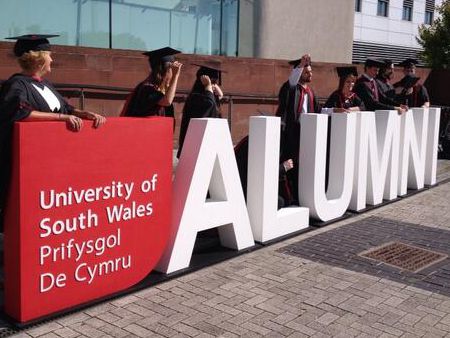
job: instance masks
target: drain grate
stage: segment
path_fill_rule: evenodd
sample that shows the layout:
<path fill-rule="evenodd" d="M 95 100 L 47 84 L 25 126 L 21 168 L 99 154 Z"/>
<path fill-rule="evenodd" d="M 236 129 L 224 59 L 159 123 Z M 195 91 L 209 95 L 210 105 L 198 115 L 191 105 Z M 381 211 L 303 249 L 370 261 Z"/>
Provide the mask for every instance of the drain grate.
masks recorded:
<path fill-rule="evenodd" d="M 432 251 L 399 242 L 391 242 L 375 248 L 359 253 L 360 256 L 383 262 L 389 265 L 413 272 L 417 272 L 447 258 L 447 255 Z"/>

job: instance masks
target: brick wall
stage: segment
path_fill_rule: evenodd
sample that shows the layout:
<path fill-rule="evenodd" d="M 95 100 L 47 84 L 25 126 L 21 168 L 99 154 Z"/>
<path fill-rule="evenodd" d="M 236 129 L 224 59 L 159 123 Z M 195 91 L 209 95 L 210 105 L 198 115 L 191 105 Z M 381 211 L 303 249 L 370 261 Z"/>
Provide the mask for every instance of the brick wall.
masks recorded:
<path fill-rule="evenodd" d="M 148 65 L 147 60 L 139 51 L 101 49 L 84 47 L 54 46 L 52 56 L 54 60 L 52 73 L 47 78 L 56 83 L 85 84 L 131 88 L 146 77 L 148 73 Z M 255 94 L 265 96 L 276 96 L 281 85 L 287 78 L 291 69 L 285 60 L 222 57 L 214 56 L 186 55 L 182 54 L 177 58 L 184 64 L 179 82 L 179 90 L 189 90 L 193 84 L 197 67 L 192 65 L 207 59 L 221 60 L 223 69 L 227 72 L 223 75 L 222 87 L 225 93 L 240 94 Z M 248 133 L 248 117 L 260 113 L 275 114 L 276 104 L 253 104 L 234 103 L 231 116 L 233 141 L 237 142 Z M 312 85 L 318 97 L 326 98 L 337 86 L 338 79 L 335 70 L 337 64 L 327 63 L 313 63 L 313 80 Z M 12 73 L 20 71 L 12 52 L 13 43 L 5 42 L 0 42 L 0 79 L 7 79 Z M 119 100 L 111 101 L 95 99 L 87 99 L 85 108 L 111 116 L 117 116 L 122 109 L 123 101 Z M 175 103 L 177 124 L 179 126 L 183 103 Z M 424 82 L 429 73 L 429 69 L 419 69 L 418 74 Z M 222 109 L 223 116 L 228 117 L 228 104 L 223 104 Z M 78 98 L 69 98 L 70 103 L 78 106 Z M 177 145 L 178 127 L 175 131 L 174 145 Z M 395 80 L 400 79 L 402 74 L 397 70 Z M 361 65 L 358 71 L 362 71 Z"/>

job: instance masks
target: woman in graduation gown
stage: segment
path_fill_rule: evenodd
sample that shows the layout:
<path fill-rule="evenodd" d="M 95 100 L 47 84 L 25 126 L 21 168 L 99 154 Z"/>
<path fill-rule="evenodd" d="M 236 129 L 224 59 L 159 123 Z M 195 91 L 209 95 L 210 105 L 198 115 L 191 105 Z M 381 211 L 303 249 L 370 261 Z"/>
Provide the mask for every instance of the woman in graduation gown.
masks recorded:
<path fill-rule="evenodd" d="M 73 131 L 79 131 L 82 126 L 82 119 L 94 120 L 94 126 L 98 127 L 106 121 L 105 117 L 85 110 L 78 110 L 66 102 L 62 96 L 58 93 L 50 82 L 44 79 L 45 75 L 51 72 L 51 65 L 52 61 L 48 39 L 58 35 L 24 35 L 19 37 L 7 38 L 17 40 L 14 47 L 14 52 L 22 71 L 11 76 L 2 86 L 0 92 L 0 214 L 0 223 L 3 218 L 2 212 L 6 202 L 11 166 L 11 145 L 13 126 L 15 121 L 65 121 Z"/>
<path fill-rule="evenodd" d="M 364 110 L 364 105 L 361 99 L 352 91 L 357 77 L 357 71 L 356 67 L 336 67 L 339 78 L 339 84 L 338 89 L 333 92 L 330 96 L 323 107 L 328 108 L 334 108 L 332 112 L 347 112 Z"/>
<path fill-rule="evenodd" d="M 143 53 L 148 57 L 151 70 L 150 74 L 145 80 L 138 84 L 128 98 L 122 111 L 121 116 L 136 117 L 161 116 L 174 117 L 174 112 L 173 101 L 175 97 L 177 86 L 182 64 L 174 59 L 174 55 L 180 53 L 180 51 L 167 47 Z"/>
<path fill-rule="evenodd" d="M 183 114 L 180 128 L 179 143 L 179 147 L 177 155 L 178 159 L 180 157 L 185 137 L 189 124 L 191 118 L 221 118 L 219 107 L 220 107 L 220 101 L 223 97 L 223 93 L 220 87 L 221 79 L 221 69 L 219 63 L 210 62 L 202 65 L 196 65 L 200 67 L 196 75 L 196 79 L 189 95 L 186 100 L 183 110 Z"/>

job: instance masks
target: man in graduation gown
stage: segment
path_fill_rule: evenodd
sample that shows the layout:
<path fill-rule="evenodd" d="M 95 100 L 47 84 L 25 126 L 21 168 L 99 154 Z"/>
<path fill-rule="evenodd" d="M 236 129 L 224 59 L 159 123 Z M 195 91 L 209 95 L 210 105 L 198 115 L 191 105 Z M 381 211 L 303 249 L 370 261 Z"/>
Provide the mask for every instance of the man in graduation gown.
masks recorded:
<path fill-rule="evenodd" d="M 310 55 L 305 55 L 300 59 L 288 62 L 294 67 L 288 80 L 282 86 L 279 92 L 279 104 L 276 115 L 281 117 L 282 130 L 281 137 L 280 164 L 290 160 L 293 160 L 293 169 L 286 172 L 286 177 L 290 192 L 285 197 L 287 201 L 286 204 L 298 204 L 298 178 L 300 138 L 300 115 L 306 113 L 320 113 L 320 108 L 317 99 L 309 85 L 312 79 L 312 69 Z"/>
<path fill-rule="evenodd" d="M 398 101 L 411 107 L 423 107 L 425 108 L 430 106 L 430 99 L 426 88 L 422 84 L 418 83 L 419 77 L 416 76 L 416 66 L 419 62 L 417 60 L 409 58 L 398 64 L 403 67 L 404 77 L 398 82 L 394 84 L 394 86 L 397 96 Z"/>
<path fill-rule="evenodd" d="M 407 106 L 398 103 L 387 97 L 381 92 L 379 90 L 375 79 L 378 73 L 380 67 L 384 66 L 384 62 L 372 58 L 368 58 L 365 63 L 364 72 L 357 80 L 355 84 L 354 91 L 363 102 L 367 110 L 371 111 L 380 110 L 397 110 L 397 112 L 401 114 L 407 110 Z"/>
<path fill-rule="evenodd" d="M 376 77 L 376 83 L 378 87 L 378 91 L 391 100 L 395 101 L 396 96 L 394 87 L 391 82 L 394 76 L 394 63 L 389 59 L 384 59 L 384 65 L 380 67 L 378 74 Z"/>

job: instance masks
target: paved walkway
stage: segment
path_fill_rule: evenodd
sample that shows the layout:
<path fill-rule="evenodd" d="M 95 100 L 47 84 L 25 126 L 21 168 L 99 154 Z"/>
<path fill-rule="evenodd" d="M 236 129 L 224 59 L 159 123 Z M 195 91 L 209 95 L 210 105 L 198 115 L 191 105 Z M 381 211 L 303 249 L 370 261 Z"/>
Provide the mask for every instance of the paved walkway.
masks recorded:
<path fill-rule="evenodd" d="M 287 247 L 299 248 L 318 238 L 349 229 L 359 222 L 385 221 L 402 229 L 417 229 L 449 235 L 450 221 L 450 181 L 436 187 L 394 203 L 230 260 L 112 301 L 33 327 L 19 333 L 13 337 L 236 337 L 285 337 L 450 337 L 450 305 L 449 288 L 442 284 L 440 289 L 432 289 L 432 282 L 420 287 L 412 286 L 408 278 L 394 281 L 391 277 L 389 268 L 380 263 L 376 274 L 357 271 L 353 265 L 346 266 L 345 260 L 339 264 L 332 263 L 339 259 L 338 254 L 328 264 L 311 254 L 292 255 L 287 252 Z M 439 174 L 441 179 L 450 177 L 450 161 L 439 163 Z M 450 264 L 440 264 L 441 273 L 450 279 Z M 357 237 L 364 243 L 371 243 L 370 232 L 366 237 Z M 409 231 L 402 230 L 395 234 L 401 239 Z M 374 226 L 371 231 L 387 231 Z M 428 269 L 429 274 L 432 279 L 434 271 Z M 397 269 L 395 273 L 401 276 L 402 272 Z"/>

